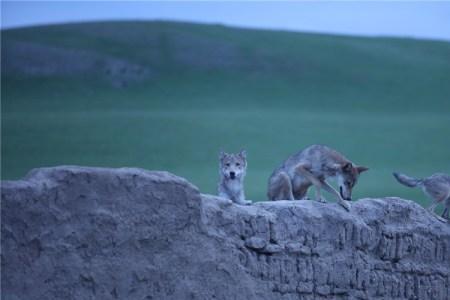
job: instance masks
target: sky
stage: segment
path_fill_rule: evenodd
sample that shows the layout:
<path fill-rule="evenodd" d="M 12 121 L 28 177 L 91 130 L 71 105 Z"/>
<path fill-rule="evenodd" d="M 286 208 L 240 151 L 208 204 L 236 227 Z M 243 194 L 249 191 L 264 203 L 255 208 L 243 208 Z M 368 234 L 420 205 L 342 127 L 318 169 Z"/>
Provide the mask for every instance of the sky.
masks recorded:
<path fill-rule="evenodd" d="M 342 34 L 376 36 L 390 36 L 450 40 L 450 1 L 424 1 L 418 2 L 394 1 L 347 1 L 343 2 L 331 1 L 198 1 L 52 1 L 35 1 L 1 0 L 1 28 L 8 28 L 35 25 L 102 20 L 168 20 L 200 22 L 252 28 L 275 29 Z"/>

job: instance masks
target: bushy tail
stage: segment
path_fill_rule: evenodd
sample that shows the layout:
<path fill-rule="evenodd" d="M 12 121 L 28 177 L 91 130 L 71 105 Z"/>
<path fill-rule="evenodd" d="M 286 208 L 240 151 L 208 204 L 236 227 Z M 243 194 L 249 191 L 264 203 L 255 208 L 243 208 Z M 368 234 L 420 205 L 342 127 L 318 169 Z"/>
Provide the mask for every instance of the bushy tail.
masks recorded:
<path fill-rule="evenodd" d="M 413 178 L 403 174 L 397 172 L 393 172 L 393 176 L 397 179 L 398 182 L 406 186 L 411 187 L 415 187 L 421 184 L 423 180 L 419 179 Z"/>

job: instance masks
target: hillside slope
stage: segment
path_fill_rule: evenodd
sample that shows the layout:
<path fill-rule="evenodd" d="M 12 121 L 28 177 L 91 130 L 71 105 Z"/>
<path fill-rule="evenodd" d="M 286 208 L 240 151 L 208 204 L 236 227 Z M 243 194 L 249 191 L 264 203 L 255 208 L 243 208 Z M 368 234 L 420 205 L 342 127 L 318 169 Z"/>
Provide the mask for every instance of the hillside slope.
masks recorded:
<path fill-rule="evenodd" d="M 438 171 L 449 172 L 448 156 L 450 125 L 450 84 L 450 43 L 404 39 L 351 37 L 276 31 L 240 29 L 214 25 L 162 22 L 104 22 L 27 28 L 2 31 L 2 173 L 4 178 L 18 178 L 34 167 L 62 164 L 77 164 L 111 166 L 138 166 L 150 169 L 167 169 L 190 179 L 206 192 L 214 192 L 217 175 L 217 154 L 220 148 L 231 152 L 245 147 L 249 153 L 248 198 L 264 200 L 267 176 L 286 156 L 312 143 L 327 144 L 341 151 L 356 162 L 371 167 L 371 171 L 364 175 L 355 191 L 357 196 L 381 196 L 379 186 L 383 184 L 385 192 L 407 198 L 424 199 L 420 192 L 397 186 L 389 173 L 395 168 L 419 177 Z"/>

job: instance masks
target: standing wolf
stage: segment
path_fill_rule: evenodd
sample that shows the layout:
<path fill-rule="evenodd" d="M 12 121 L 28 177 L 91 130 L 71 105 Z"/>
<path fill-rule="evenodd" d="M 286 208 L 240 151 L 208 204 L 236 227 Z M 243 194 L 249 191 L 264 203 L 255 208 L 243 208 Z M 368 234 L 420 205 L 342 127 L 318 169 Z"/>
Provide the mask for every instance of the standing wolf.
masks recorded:
<path fill-rule="evenodd" d="M 411 187 L 420 187 L 424 193 L 430 197 L 433 201 L 432 205 L 428 209 L 429 211 L 442 221 L 446 221 L 441 218 L 434 213 L 435 208 L 439 203 L 443 203 L 445 206 L 442 217 L 449 219 L 450 202 L 450 176 L 446 174 L 440 173 L 436 173 L 428 177 L 422 179 L 418 179 L 410 177 L 406 175 L 395 172 L 393 172 L 394 177 L 396 178 L 398 182 L 406 186 Z"/>
<path fill-rule="evenodd" d="M 353 163 L 338 152 L 326 146 L 320 145 L 312 145 L 291 156 L 279 167 L 274 171 L 269 179 L 268 188 L 268 198 L 271 200 L 295 200 L 306 199 L 307 190 L 313 184 L 316 189 L 316 200 L 323 202 L 327 202 L 321 195 L 321 188 L 333 194 L 337 197 L 338 201 L 345 209 L 349 210 L 350 206 L 345 200 L 351 200 L 352 189 L 355 185 L 360 174 L 369 168 L 354 165 Z M 340 192 L 339 193 L 330 185 L 325 180 L 331 177 L 335 177 L 339 185 Z"/>
<path fill-rule="evenodd" d="M 252 202 L 245 199 L 244 190 L 244 186 L 243 184 L 247 166 L 246 152 L 243 149 L 240 153 L 236 154 L 228 154 L 222 151 L 221 150 L 220 157 L 220 163 L 219 167 L 220 179 L 218 186 L 218 196 L 231 200 L 236 203 L 244 205 L 250 204 Z"/>

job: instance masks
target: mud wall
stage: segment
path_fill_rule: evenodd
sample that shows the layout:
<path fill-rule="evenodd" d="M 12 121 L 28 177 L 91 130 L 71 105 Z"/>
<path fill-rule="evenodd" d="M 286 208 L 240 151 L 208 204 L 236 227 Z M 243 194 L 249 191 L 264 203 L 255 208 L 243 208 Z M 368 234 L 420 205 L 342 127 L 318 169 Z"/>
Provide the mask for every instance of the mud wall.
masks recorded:
<path fill-rule="evenodd" d="M 441 223 L 414 202 L 397 198 L 363 199 L 353 203 L 350 213 L 333 203 L 324 204 L 313 201 L 294 201 L 263 202 L 248 206 L 235 205 L 213 196 L 200 194 L 197 188 L 184 179 L 165 172 L 151 172 L 139 169 L 110 169 L 75 167 L 58 167 L 33 170 L 23 181 L 2 181 L 2 299 L 450 299 L 450 224 Z"/>

